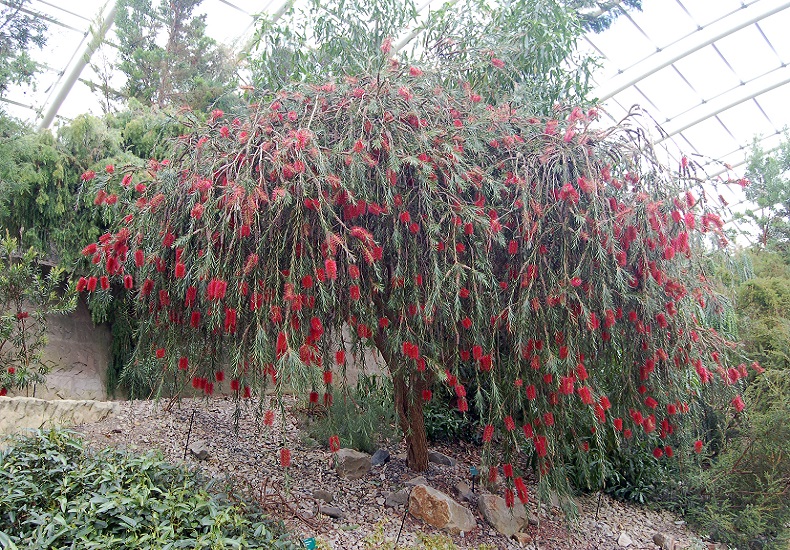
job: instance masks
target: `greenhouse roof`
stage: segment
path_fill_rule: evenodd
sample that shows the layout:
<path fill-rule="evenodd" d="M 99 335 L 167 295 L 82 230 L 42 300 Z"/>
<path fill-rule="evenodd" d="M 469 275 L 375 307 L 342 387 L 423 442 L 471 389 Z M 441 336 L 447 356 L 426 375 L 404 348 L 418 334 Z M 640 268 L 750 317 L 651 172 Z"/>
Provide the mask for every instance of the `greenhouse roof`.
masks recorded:
<path fill-rule="evenodd" d="M 790 119 L 787 99 L 790 95 L 790 0 L 643 0 L 643 11 L 625 11 L 606 32 L 588 34 L 580 47 L 600 57 L 601 67 L 595 74 L 595 96 L 602 100 L 606 114 L 613 120 L 620 120 L 635 105 L 640 105 L 641 121 L 654 143 L 662 146 L 670 165 L 686 155 L 703 167 L 709 176 L 728 179 L 742 176 L 746 150 L 757 135 L 766 151 L 777 146 Z M 13 87 L 2 99 L 6 110 L 16 116 L 47 126 L 49 115 L 68 119 L 86 111 L 101 114 L 100 98 L 90 90 L 104 82 L 118 90 L 124 83 L 111 69 L 115 49 L 111 25 L 104 43 L 85 67 L 85 55 L 105 19 L 112 11 L 116 0 L 82 0 L 76 3 L 53 0 L 30 0 L 29 10 L 49 22 L 49 40 L 44 50 L 33 54 L 46 68 L 36 79 L 36 88 Z M 199 10 L 208 14 L 208 35 L 240 52 L 253 34 L 257 16 L 271 17 L 283 8 L 283 0 L 204 0 Z M 440 2 L 427 0 L 419 6 L 420 11 L 436 7 Z M 725 200 L 737 203 L 742 195 L 734 194 Z M 401 41 L 415 35 L 405 28 Z"/>

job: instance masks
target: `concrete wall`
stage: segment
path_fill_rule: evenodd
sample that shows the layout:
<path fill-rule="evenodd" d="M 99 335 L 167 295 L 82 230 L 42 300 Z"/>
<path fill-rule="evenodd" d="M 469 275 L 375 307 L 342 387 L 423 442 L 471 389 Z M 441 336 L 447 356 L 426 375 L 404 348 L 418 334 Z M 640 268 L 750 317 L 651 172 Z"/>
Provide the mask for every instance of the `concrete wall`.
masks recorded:
<path fill-rule="evenodd" d="M 0 435 L 22 432 L 26 429 L 34 429 L 97 422 L 116 412 L 119 405 L 114 402 L 104 402 L 85 400 L 58 400 L 50 401 L 36 398 L 22 397 L 0 397 Z"/>
<path fill-rule="evenodd" d="M 44 385 L 38 385 L 35 389 L 35 397 L 46 399 L 90 399 L 103 400 L 107 399 L 106 383 L 106 373 L 110 358 L 111 335 L 108 326 L 94 326 L 91 320 L 90 313 L 84 300 L 80 299 L 75 311 L 68 315 L 53 315 L 48 317 L 48 343 L 44 351 L 45 360 L 50 361 L 53 366 Z"/>

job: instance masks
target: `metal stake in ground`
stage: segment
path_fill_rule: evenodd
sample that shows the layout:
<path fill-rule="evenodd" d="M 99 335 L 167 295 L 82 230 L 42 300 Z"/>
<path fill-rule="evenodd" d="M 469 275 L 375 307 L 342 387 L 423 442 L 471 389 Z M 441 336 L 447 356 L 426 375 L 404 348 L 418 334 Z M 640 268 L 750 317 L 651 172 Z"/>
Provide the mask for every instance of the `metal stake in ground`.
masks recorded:
<path fill-rule="evenodd" d="M 183 460 L 186 460 L 189 443 L 190 438 L 194 420 L 196 409 L 193 408 L 192 414 L 190 420 L 184 451 Z"/>
<path fill-rule="evenodd" d="M 395 545 L 395 549 L 397 550 L 399 541 L 405 522 L 406 516 L 408 513 L 409 508 L 408 503 L 408 498 L 407 500 L 407 504 L 406 504 L 404 513 L 400 527 L 396 540 Z M 412 487 L 413 488 L 409 490 L 409 498 L 410 496 L 411 490 L 414 488 Z"/>

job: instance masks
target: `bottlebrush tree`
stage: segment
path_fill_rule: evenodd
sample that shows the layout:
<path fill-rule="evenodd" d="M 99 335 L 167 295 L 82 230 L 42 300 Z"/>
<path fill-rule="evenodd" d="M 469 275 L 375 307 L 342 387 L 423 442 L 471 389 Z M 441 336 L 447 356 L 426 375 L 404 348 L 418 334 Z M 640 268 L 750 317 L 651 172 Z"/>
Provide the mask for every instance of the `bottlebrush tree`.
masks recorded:
<path fill-rule="evenodd" d="M 701 191 L 688 188 L 685 170 L 674 174 L 655 163 L 636 133 L 624 127 L 601 130 L 595 110 L 558 109 L 554 119 L 534 118 L 508 104 L 489 106 L 468 86 L 442 90 L 429 72 L 394 64 L 378 74 L 319 85 L 298 85 L 262 99 L 234 117 L 215 110 L 206 122 L 184 120 L 190 131 L 179 138 L 173 158 L 138 169 L 117 167 L 95 178 L 100 208 L 120 208 L 121 226 L 84 249 L 94 269 L 77 286 L 105 300 L 112 284 L 123 285 L 136 299 L 140 323 L 139 345 L 130 366 L 160 382 L 171 380 L 212 393 L 220 385 L 241 399 L 274 390 L 275 400 L 286 386 L 304 389 L 311 402 L 329 402 L 341 386 L 347 351 L 377 350 L 386 364 L 394 386 L 394 405 L 408 445 L 408 465 L 415 470 L 427 469 L 427 446 L 422 407 L 439 383 L 453 387 L 460 412 L 475 406 L 483 420 L 484 462 L 505 475 L 507 501 L 528 497 L 521 475 L 530 467 L 545 483 L 564 484 L 563 465 L 569 457 L 591 457 L 606 437 L 646 437 L 664 450 L 681 437 L 693 395 L 715 382 L 728 390 L 738 411 L 737 382 L 746 374 L 743 366 L 731 368 L 736 347 L 709 326 L 725 306 L 703 268 L 707 237 L 724 241 L 721 219 L 705 209 Z"/>

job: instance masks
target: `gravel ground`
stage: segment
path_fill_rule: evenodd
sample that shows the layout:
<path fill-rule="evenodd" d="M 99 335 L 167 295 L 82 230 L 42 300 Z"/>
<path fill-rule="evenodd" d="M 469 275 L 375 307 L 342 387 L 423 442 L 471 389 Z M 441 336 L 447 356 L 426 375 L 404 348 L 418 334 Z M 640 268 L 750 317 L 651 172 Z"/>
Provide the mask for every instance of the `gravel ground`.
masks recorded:
<path fill-rule="evenodd" d="M 284 521 L 292 531 L 304 537 L 320 537 L 336 550 L 375 548 L 364 541 L 379 528 L 387 539 L 394 542 L 403 521 L 399 547 L 417 543 L 417 533 L 434 534 L 437 530 L 405 513 L 404 507 L 389 508 L 384 505 L 386 493 L 404 488 L 404 482 L 418 475 L 406 468 L 404 447 L 390 448 L 393 457 L 386 465 L 374 467 L 363 479 L 352 481 L 338 477 L 333 469 L 332 454 L 298 431 L 298 418 L 289 411 L 284 420 L 277 414 L 273 426 L 266 428 L 256 414 L 257 405 L 240 410 L 238 434 L 234 429 L 234 402 L 226 399 L 199 400 L 183 399 L 166 412 L 167 401 L 157 403 L 149 401 L 120 402 L 119 413 L 101 422 L 76 427 L 90 445 L 97 447 L 114 446 L 139 450 L 158 449 L 171 461 L 182 462 L 190 421 L 194 415 L 190 441 L 204 440 L 209 451 L 208 459 L 200 462 L 188 452 L 186 461 L 207 471 L 211 477 L 222 479 L 231 477 L 262 503 L 271 515 Z M 453 540 L 459 548 L 476 548 L 483 543 L 499 549 L 535 548 L 546 549 L 619 549 L 618 539 L 623 531 L 633 541 L 629 549 L 657 549 L 651 538 L 658 532 L 669 534 L 677 540 L 680 548 L 706 548 L 699 539 L 677 517 L 614 501 L 604 494 L 596 521 L 597 496 L 579 497 L 580 517 L 576 525 L 568 528 L 559 510 L 544 506 L 539 515 L 539 525 L 530 525 L 528 532 L 533 541 L 525 546 L 496 533 L 475 510 L 478 527 L 464 536 L 454 536 Z M 452 467 L 433 464 L 422 474 L 432 486 L 455 498 L 454 485 L 465 478 L 474 459 L 474 448 L 459 446 L 433 448 L 456 459 L 458 464 Z M 340 508 L 344 516 L 335 520 L 318 513 L 318 504 L 312 493 L 319 489 L 330 492 L 334 498 L 331 505 Z M 292 464 L 287 473 L 279 464 L 279 450 L 283 445 L 291 450 Z M 530 502 L 532 512 L 537 513 L 536 503 Z"/>

